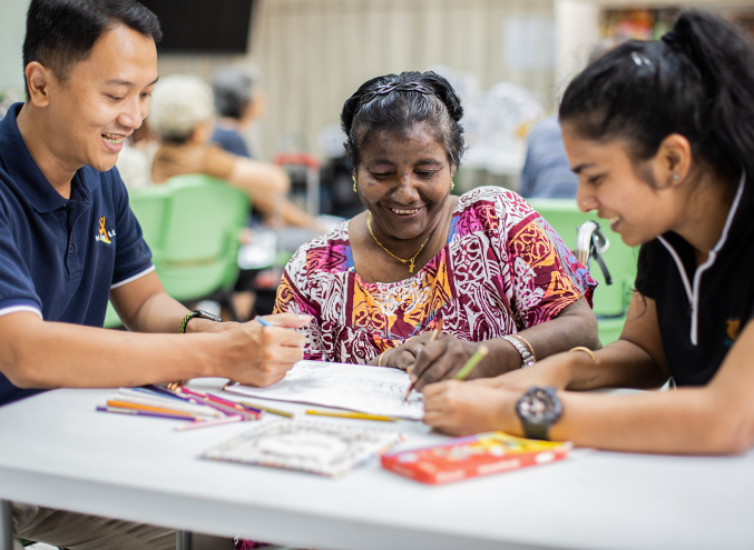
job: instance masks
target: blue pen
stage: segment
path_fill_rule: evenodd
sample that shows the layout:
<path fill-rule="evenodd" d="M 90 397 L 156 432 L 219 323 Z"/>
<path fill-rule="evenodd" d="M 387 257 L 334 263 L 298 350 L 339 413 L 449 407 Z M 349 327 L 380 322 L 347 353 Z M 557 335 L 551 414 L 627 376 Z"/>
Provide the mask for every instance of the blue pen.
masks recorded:
<path fill-rule="evenodd" d="M 256 322 L 257 321 L 262 325 L 266 327 L 270 327 L 274 325 L 272 325 L 261 317 L 262 316 L 259 316 L 255 317 Z"/>

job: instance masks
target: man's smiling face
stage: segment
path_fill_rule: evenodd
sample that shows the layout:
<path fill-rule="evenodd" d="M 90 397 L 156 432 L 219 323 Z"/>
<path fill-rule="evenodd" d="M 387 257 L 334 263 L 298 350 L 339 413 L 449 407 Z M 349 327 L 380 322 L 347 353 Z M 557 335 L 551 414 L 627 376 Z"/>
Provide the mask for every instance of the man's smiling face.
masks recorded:
<path fill-rule="evenodd" d="M 49 90 L 49 104 L 46 110 L 49 145 L 52 152 L 66 168 L 78 169 L 81 165 L 88 165 L 99 171 L 110 170 L 115 164 L 125 139 L 141 125 L 148 112 L 150 94 L 157 79 L 157 55 L 154 40 L 126 26 L 117 24 L 97 40 L 88 58 L 74 65 L 65 80 L 51 79 Z"/>

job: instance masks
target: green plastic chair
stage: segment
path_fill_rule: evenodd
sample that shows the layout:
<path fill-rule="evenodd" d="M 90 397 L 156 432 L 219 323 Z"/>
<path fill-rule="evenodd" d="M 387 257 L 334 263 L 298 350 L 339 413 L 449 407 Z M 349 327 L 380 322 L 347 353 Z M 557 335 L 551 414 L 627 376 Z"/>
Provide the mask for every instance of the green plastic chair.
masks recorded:
<path fill-rule="evenodd" d="M 245 193 L 220 180 L 199 174 L 172 177 L 166 184 L 170 193 L 169 207 L 164 228 L 163 248 L 158 273 L 166 290 L 171 297 L 183 302 L 193 301 L 207 297 L 218 291 L 229 291 L 235 283 L 238 273 L 237 259 L 239 244 L 239 232 L 246 225 L 249 209 L 249 198 Z"/>
<path fill-rule="evenodd" d="M 557 232 L 571 251 L 575 248 L 578 227 L 587 220 L 593 220 L 599 222 L 602 232 L 609 241 L 610 245 L 609 249 L 603 256 L 613 281 L 613 285 L 607 285 L 601 270 L 595 261 L 591 261 L 590 274 L 600 283 L 594 294 L 594 311 L 598 319 L 600 341 L 605 345 L 618 339 L 623 327 L 634 284 L 637 269 L 638 247 L 630 247 L 624 244 L 619 234 L 612 232 L 605 220 L 599 220 L 595 212 L 583 213 L 579 211 L 575 200 L 567 199 L 530 199 L 529 203 Z"/>
<path fill-rule="evenodd" d="M 164 245 L 164 230 L 170 199 L 170 190 L 164 186 L 152 186 L 145 188 L 129 190 L 129 204 L 141 227 L 143 236 L 152 251 L 152 260 L 159 274 Z M 123 325 L 111 303 L 109 301 L 104 324 L 104 328 L 116 328 Z"/>

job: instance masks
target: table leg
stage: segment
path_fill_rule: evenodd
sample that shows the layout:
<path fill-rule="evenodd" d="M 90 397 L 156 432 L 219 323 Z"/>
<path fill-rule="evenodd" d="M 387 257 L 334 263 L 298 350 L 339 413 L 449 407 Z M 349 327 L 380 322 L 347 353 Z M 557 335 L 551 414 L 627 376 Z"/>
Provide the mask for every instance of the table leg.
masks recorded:
<path fill-rule="evenodd" d="M 12 512 L 11 501 L 0 500 L 0 550 L 13 550 L 13 531 Z"/>
<path fill-rule="evenodd" d="M 176 550 L 193 550 L 194 546 L 193 533 L 186 531 L 176 531 Z"/>

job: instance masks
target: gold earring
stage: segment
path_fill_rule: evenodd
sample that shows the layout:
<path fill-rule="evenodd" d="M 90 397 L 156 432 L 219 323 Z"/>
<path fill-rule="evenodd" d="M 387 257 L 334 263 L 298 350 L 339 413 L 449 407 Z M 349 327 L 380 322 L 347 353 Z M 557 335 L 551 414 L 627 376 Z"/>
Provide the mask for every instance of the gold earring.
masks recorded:
<path fill-rule="evenodd" d="M 354 182 L 353 189 L 354 192 L 357 192 L 357 183 L 355 177 L 356 176 L 352 176 L 353 182 Z"/>
<path fill-rule="evenodd" d="M 453 179 L 451 179 L 451 183 L 450 190 L 453 191 L 455 187 L 455 183 L 454 183 Z"/>

